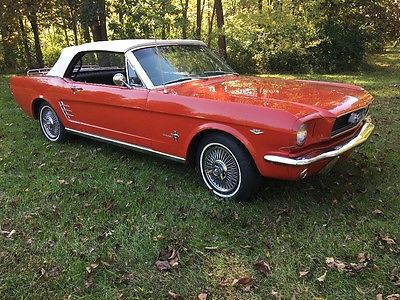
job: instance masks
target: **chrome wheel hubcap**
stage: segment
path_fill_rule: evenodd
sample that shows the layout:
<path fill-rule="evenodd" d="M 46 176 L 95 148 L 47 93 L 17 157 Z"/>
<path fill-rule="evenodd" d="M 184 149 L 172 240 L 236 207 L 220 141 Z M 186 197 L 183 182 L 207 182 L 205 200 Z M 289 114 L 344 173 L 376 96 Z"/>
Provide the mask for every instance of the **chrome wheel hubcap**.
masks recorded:
<path fill-rule="evenodd" d="M 53 140 L 58 138 L 58 137 L 60 133 L 60 124 L 58 118 L 55 113 L 52 109 L 48 107 L 44 107 L 42 110 L 41 117 L 42 129 L 43 127 L 44 132 L 48 138 Z"/>
<path fill-rule="evenodd" d="M 238 188 L 240 183 L 240 173 L 239 166 L 236 159 L 230 150 L 221 144 L 211 144 L 202 151 L 201 162 L 203 176 L 210 188 L 211 188 L 218 193 L 224 193 L 219 196 L 229 196 L 234 194 Z"/>

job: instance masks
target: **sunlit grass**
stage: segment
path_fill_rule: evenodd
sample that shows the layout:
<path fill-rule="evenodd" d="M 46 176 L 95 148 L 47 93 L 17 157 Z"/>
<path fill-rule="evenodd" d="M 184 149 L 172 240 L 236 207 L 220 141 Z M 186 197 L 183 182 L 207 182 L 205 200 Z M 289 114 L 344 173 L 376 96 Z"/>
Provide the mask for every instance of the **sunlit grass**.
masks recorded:
<path fill-rule="evenodd" d="M 202 187 L 193 169 L 183 165 L 104 144 L 76 137 L 62 145 L 50 145 L 42 138 L 37 122 L 27 118 L 12 100 L 8 87 L 8 77 L 0 78 L 0 268 L 0 299 L 85 298 L 167 299 L 169 290 L 182 295 L 187 299 L 195 299 L 200 292 L 208 293 L 211 299 L 273 299 L 272 291 L 286 299 L 295 295 L 297 299 L 374 299 L 379 292 L 385 296 L 400 291 L 390 280 L 389 273 L 400 265 L 398 245 L 384 245 L 377 238 L 378 232 L 400 241 L 400 163 L 400 119 L 399 109 L 400 53 L 392 52 L 372 57 L 370 61 L 378 63 L 362 72 L 352 74 L 279 76 L 355 83 L 362 85 L 376 97 L 371 112 L 378 127 L 369 142 L 355 152 L 349 161 L 339 166 L 326 176 L 319 176 L 298 182 L 266 181 L 258 198 L 252 203 L 230 203 L 217 200 Z M 373 265 L 355 274 L 340 273 L 327 267 L 324 259 L 331 257 L 347 262 L 355 262 L 359 252 L 367 252 L 374 256 Z M 169 245 L 179 250 L 181 259 L 177 269 L 164 273 L 155 269 L 154 263 L 160 252 Z M 252 276 L 253 283 L 249 291 L 225 283 L 244 276 Z M 252 265 L 262 259 L 272 266 L 271 275 L 267 277 L 257 272 Z M 310 269 L 307 276 L 299 278 L 299 270 Z M 325 282 L 316 281 L 326 270 Z M 94 263 L 99 265 L 89 273 L 87 269 Z M 375 209 L 381 210 L 383 214 L 372 214 Z"/>

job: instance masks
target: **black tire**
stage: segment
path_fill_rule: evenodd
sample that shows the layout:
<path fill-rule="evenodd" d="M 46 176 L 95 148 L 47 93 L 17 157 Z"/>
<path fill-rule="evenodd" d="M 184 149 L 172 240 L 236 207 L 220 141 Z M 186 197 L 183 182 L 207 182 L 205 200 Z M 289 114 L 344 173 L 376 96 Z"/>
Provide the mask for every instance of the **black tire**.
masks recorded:
<path fill-rule="evenodd" d="M 240 142 L 229 136 L 221 133 L 207 135 L 202 139 L 197 150 L 196 161 L 196 166 L 201 179 L 208 188 L 217 196 L 225 199 L 241 201 L 246 201 L 252 199 L 261 184 L 262 178 L 258 171 L 252 158 L 248 152 Z"/>
<path fill-rule="evenodd" d="M 40 127 L 42 132 L 46 139 L 51 142 L 55 142 L 60 143 L 65 141 L 67 137 L 67 133 L 64 126 L 54 110 L 47 102 L 42 102 L 39 107 L 39 114 L 38 112 Z"/>

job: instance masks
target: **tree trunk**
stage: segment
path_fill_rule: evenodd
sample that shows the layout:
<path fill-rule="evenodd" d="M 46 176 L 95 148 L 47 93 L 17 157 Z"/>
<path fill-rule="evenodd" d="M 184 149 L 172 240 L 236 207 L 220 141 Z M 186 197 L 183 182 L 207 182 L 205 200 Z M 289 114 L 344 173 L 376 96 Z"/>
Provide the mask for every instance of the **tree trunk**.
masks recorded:
<path fill-rule="evenodd" d="M 258 12 L 261 14 L 263 10 L 263 0 L 258 0 L 258 4 L 257 2 L 258 6 Z"/>
<path fill-rule="evenodd" d="M 208 29 L 207 44 L 209 48 L 211 46 L 212 34 L 213 26 L 215 15 L 215 3 L 213 6 L 212 12 L 210 17 L 209 15 Z"/>
<path fill-rule="evenodd" d="M 22 40 L 24 51 L 25 61 L 28 68 L 31 68 L 32 66 L 32 56 L 30 50 L 29 44 L 25 27 L 23 20 L 21 16 L 18 17 L 19 24 Z"/>
<path fill-rule="evenodd" d="M 203 14 L 205 2 L 207 0 L 197 0 L 196 13 L 196 38 L 200 40 L 201 40 L 202 24 Z"/>
<path fill-rule="evenodd" d="M 182 37 L 183 39 L 187 39 L 187 35 L 188 19 L 188 8 L 189 0 L 185 0 L 185 3 L 182 2 L 182 0 L 181 1 L 182 13 L 183 20 L 182 29 Z"/>
<path fill-rule="evenodd" d="M 42 68 L 44 67 L 44 63 L 42 51 L 40 43 L 39 28 L 38 29 L 37 17 L 36 13 L 30 13 L 28 16 L 29 21 L 30 21 L 34 37 L 35 50 L 37 67 Z"/>
<path fill-rule="evenodd" d="M 76 12 L 70 7 L 71 25 L 74 37 L 74 44 L 77 45 L 78 45 L 78 34 L 77 19 Z"/>
<path fill-rule="evenodd" d="M 11 42 L 10 41 L 10 32 L 8 26 L 4 24 L 2 24 L 1 29 L 2 43 L 3 49 L 4 69 L 8 71 L 16 69 L 15 68 L 16 64 L 14 54 L 14 48 Z"/>
<path fill-rule="evenodd" d="M 106 17 L 106 13 L 105 0 L 101 0 L 99 4 L 100 6 L 100 10 L 98 14 L 92 21 L 91 27 L 94 41 L 104 41 L 108 40 L 107 31 Z"/>
<path fill-rule="evenodd" d="M 62 25 L 63 29 L 66 42 L 68 47 L 70 46 L 69 38 L 68 35 L 67 26 L 64 18 L 62 18 L 62 23 L 63 23 Z"/>
<path fill-rule="evenodd" d="M 220 55 L 225 59 L 227 58 L 226 41 L 226 39 L 224 31 L 224 17 L 223 13 L 222 0 L 215 0 L 215 10 L 217 19 L 218 35 L 218 44 Z"/>
<path fill-rule="evenodd" d="M 90 33 L 89 26 L 81 24 L 81 28 L 84 42 L 86 43 L 90 43 L 91 42 L 91 38 Z"/>

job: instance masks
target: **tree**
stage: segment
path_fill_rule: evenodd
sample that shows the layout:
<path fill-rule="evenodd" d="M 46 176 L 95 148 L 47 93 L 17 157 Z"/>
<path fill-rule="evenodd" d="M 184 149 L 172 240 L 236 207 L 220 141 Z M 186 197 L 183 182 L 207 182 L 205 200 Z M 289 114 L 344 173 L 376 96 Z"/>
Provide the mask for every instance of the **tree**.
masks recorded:
<path fill-rule="evenodd" d="M 106 0 L 81 0 L 81 8 L 79 14 L 79 18 L 82 25 L 90 27 L 93 37 L 93 41 L 104 41 L 108 40 L 107 25 L 107 20 Z"/>
<path fill-rule="evenodd" d="M 202 26 L 202 22 L 204 9 L 206 0 L 197 0 L 196 9 L 196 32 L 195 34 L 197 39 L 201 40 Z"/>
<path fill-rule="evenodd" d="M 218 42 L 219 52 L 222 57 L 226 59 L 227 57 L 226 43 L 226 39 L 224 31 L 224 17 L 222 4 L 222 0 L 215 0 L 214 4 L 215 6 L 215 11 L 217 19 L 218 35 Z"/>
<path fill-rule="evenodd" d="M 188 10 L 189 0 L 180 0 L 181 7 L 182 11 L 182 37 L 183 39 L 187 39 L 188 18 Z"/>

